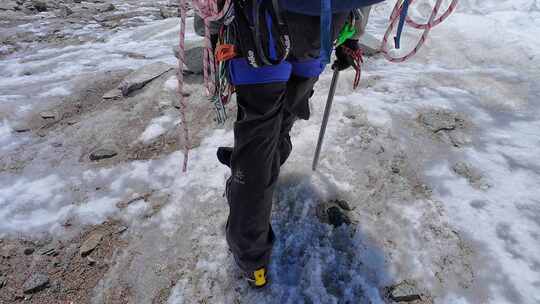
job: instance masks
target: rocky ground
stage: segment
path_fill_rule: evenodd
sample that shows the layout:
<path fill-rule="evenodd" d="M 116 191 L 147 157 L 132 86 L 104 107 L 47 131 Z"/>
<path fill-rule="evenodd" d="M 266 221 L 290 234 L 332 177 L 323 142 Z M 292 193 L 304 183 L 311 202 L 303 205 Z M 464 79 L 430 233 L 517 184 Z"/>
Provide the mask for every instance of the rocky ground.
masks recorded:
<path fill-rule="evenodd" d="M 0 4 L 0 25 L 2 29 L 0 33 L 0 58 L 9 54 L 36 48 L 45 48 L 49 46 L 60 46 L 81 44 L 103 40 L 105 34 L 116 31 L 121 28 L 140 26 L 150 21 L 177 16 L 177 5 L 175 1 L 138 1 L 94 0 L 89 1 L 75 0 L 62 0 L 58 1 L 40 0 L 3 0 Z M 134 53 L 126 55 L 133 56 L 142 56 Z"/>
<path fill-rule="evenodd" d="M 75 237 L 64 240 L 59 240 L 50 238 L 40 239 L 2 239 L 0 243 L 2 247 L 0 266 L 0 285 L 2 289 L 0 296 L 0 303 L 15 303 L 19 302 L 38 303 L 89 303 L 92 296 L 92 291 L 106 273 L 114 264 L 114 254 L 119 251 L 127 245 L 121 236 L 128 228 L 113 222 L 106 222 L 100 225 L 89 227 Z M 114 303 L 124 303 L 120 294 Z"/>

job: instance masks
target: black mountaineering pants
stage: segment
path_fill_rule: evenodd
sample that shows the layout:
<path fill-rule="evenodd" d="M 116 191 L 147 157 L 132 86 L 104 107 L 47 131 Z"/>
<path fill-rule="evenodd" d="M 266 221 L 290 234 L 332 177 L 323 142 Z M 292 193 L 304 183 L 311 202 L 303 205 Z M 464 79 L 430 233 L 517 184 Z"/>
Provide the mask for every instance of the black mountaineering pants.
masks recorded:
<path fill-rule="evenodd" d="M 281 64 L 256 68 L 249 66 L 245 58 L 235 58 L 229 62 L 229 77 L 236 88 L 238 109 L 237 120 L 234 126 L 234 146 L 231 158 L 231 176 L 227 183 L 226 193 L 230 209 L 227 226 L 227 241 L 238 265 L 245 271 L 253 271 L 268 265 L 274 237 L 270 222 L 273 196 L 281 165 L 286 161 L 292 149 L 292 145 L 289 133 L 296 119 L 308 119 L 310 115 L 309 99 L 313 93 L 313 87 L 324 67 L 319 60 L 320 37 L 319 32 L 319 17 L 289 13 L 285 13 L 290 35 L 292 48 L 288 59 Z M 334 33 L 341 28 L 347 14 L 333 16 L 339 26 L 334 28 Z"/>

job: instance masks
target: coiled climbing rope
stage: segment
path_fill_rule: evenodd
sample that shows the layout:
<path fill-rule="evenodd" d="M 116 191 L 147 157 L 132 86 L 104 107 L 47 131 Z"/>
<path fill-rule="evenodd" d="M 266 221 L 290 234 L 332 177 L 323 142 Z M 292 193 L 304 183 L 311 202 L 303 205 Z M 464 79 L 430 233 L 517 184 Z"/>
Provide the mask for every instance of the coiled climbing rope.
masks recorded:
<path fill-rule="evenodd" d="M 444 0 L 437 0 L 435 4 L 428 20 L 425 24 L 415 22 L 408 16 L 406 17 L 405 22 L 414 28 L 424 30 L 422 35 L 414 48 L 408 53 L 402 56 L 396 57 L 392 56 L 388 48 L 388 42 L 389 38 L 399 21 L 402 14 L 403 10 L 407 9 L 407 5 L 412 5 L 416 0 L 408 0 L 408 4 L 404 1 L 396 1 L 396 3 L 390 17 L 390 24 L 383 38 L 380 50 L 386 59 L 392 62 L 403 62 L 414 56 L 421 48 L 424 44 L 432 28 L 438 25 L 448 18 L 455 9 L 458 3 L 458 0 L 452 0 L 447 10 L 442 15 L 438 17 L 440 9 Z"/>
<path fill-rule="evenodd" d="M 218 12 L 217 1 L 213 0 L 190 0 L 191 6 L 195 11 L 204 21 L 205 31 L 204 44 L 203 65 L 204 81 L 208 96 L 213 98 L 215 91 L 215 65 L 210 36 L 210 22 L 220 19 L 228 10 L 230 6 L 231 0 L 226 0 L 222 10 Z M 187 0 L 179 0 L 180 25 L 178 55 L 178 72 L 177 76 L 178 82 L 178 90 L 180 101 L 180 110 L 181 120 L 184 138 L 184 158 L 182 171 L 186 173 L 189 155 L 189 151 L 191 147 L 189 133 L 186 110 L 187 111 L 186 95 L 183 88 L 184 82 L 183 75 L 185 59 L 185 37 L 187 10 L 190 8 Z"/>

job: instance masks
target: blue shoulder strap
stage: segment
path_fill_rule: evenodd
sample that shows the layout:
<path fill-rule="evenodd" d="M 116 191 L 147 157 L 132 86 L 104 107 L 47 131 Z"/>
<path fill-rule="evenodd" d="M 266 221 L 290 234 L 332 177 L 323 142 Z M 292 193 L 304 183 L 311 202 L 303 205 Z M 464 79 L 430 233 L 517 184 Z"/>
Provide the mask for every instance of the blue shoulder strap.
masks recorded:
<path fill-rule="evenodd" d="M 331 0 L 321 0 L 321 13 L 320 24 L 321 46 L 320 55 L 322 64 L 329 64 L 332 50 L 332 36 L 331 32 L 332 24 L 332 7 Z"/>

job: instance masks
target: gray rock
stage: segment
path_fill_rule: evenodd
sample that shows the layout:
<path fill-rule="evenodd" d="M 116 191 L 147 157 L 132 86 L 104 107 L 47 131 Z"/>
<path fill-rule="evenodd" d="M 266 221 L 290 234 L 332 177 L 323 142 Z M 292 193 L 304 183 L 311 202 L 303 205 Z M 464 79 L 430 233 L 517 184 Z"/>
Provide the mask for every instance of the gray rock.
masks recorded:
<path fill-rule="evenodd" d="M 60 16 L 65 18 L 66 17 L 73 14 L 73 10 L 67 6 L 61 6 L 59 9 L 59 14 Z"/>
<path fill-rule="evenodd" d="M 332 200 L 320 204 L 317 209 L 317 215 L 320 221 L 327 224 L 331 225 L 336 228 L 345 225 L 350 225 L 353 223 L 352 216 L 350 212 L 351 208 L 347 202 L 340 200 Z"/>
<path fill-rule="evenodd" d="M 185 57 L 186 59 L 185 64 L 188 70 L 196 74 L 202 74 L 203 72 L 203 52 L 204 48 L 202 47 L 195 47 L 193 48 L 187 49 L 185 53 Z"/>
<path fill-rule="evenodd" d="M 338 227 L 344 224 L 349 225 L 351 224 L 351 221 L 349 217 L 342 210 L 342 209 L 335 206 L 333 206 L 327 209 L 328 219 L 330 224 L 335 227 Z"/>
<path fill-rule="evenodd" d="M 117 99 L 122 97 L 123 95 L 122 91 L 120 89 L 116 88 L 109 91 L 103 95 L 103 99 Z"/>
<path fill-rule="evenodd" d="M 28 126 L 23 124 L 19 124 L 12 127 L 15 132 L 19 133 L 23 133 L 31 131 L 31 128 Z"/>
<path fill-rule="evenodd" d="M 448 132 L 448 134 L 449 142 L 454 146 L 459 148 L 460 147 L 468 145 L 472 143 L 472 137 L 467 134 L 459 130 L 453 130 Z"/>
<path fill-rule="evenodd" d="M 90 153 L 89 158 L 91 161 L 95 161 L 112 158 L 116 156 L 118 154 L 115 150 L 104 148 L 100 148 Z"/>
<path fill-rule="evenodd" d="M 129 227 L 124 226 L 120 226 L 117 230 L 116 232 L 117 234 L 121 234 L 129 229 L 127 228 Z"/>
<path fill-rule="evenodd" d="M 96 260 L 90 257 L 87 257 L 87 262 L 89 266 L 95 266 L 97 262 Z"/>
<path fill-rule="evenodd" d="M 41 273 L 37 272 L 39 273 L 33 273 L 28 280 L 22 285 L 23 293 L 28 294 L 38 292 L 48 287 L 49 283 L 49 278 L 47 274 L 45 273 Z"/>
<path fill-rule="evenodd" d="M 82 256 L 85 256 L 92 252 L 101 242 L 104 236 L 105 235 L 101 232 L 97 231 L 89 235 L 89 237 L 84 241 L 79 250 L 79 254 Z"/>
<path fill-rule="evenodd" d="M 118 52 L 121 54 L 130 58 L 137 59 L 147 59 L 146 55 L 134 52 Z"/>
<path fill-rule="evenodd" d="M 78 253 L 80 248 L 79 248 L 78 244 L 73 244 L 68 247 L 67 248 L 64 255 L 63 256 L 63 260 L 62 262 L 63 266 L 62 268 L 64 272 L 67 271 L 68 271 L 69 267 L 70 266 L 73 259 L 77 254 Z"/>
<path fill-rule="evenodd" d="M 54 119 L 56 118 L 58 114 L 54 111 L 42 111 L 44 112 L 40 112 L 40 114 L 41 118 L 46 119 Z"/>
<path fill-rule="evenodd" d="M 387 289 L 388 296 L 392 301 L 399 302 L 410 302 L 420 300 L 422 299 L 421 294 L 422 294 L 418 289 L 415 283 L 410 281 L 404 280 L 406 281 L 401 282 L 398 284 L 392 286 Z"/>
<path fill-rule="evenodd" d="M 105 12 L 110 12 L 116 10 L 116 7 L 111 3 L 103 5 L 97 8 L 98 12 L 104 13 Z"/>
<path fill-rule="evenodd" d="M 420 121 L 430 130 L 435 133 L 445 130 L 446 131 L 455 130 L 458 125 L 460 121 L 456 114 L 448 111 L 440 110 L 434 110 L 436 111 L 431 111 L 420 115 Z"/>
<path fill-rule="evenodd" d="M 0 3 L 0 11 L 4 11 L 2 10 L 8 11 L 12 11 L 17 9 L 18 5 L 15 1 L 10 1 L 2 0 Z"/>
<path fill-rule="evenodd" d="M 152 64 L 144 66 L 140 69 L 133 72 L 126 77 L 122 82 L 119 87 L 125 97 L 126 96 L 136 90 L 140 89 L 150 82 L 156 78 L 173 69 L 173 67 L 165 63 L 161 62 L 157 62 Z"/>
<path fill-rule="evenodd" d="M 160 7 L 160 16 L 164 19 L 170 18 L 177 17 L 179 16 L 178 11 L 178 9 L 171 8 L 167 7 Z"/>
<path fill-rule="evenodd" d="M 94 20 L 101 23 L 110 22 L 120 22 L 124 19 L 129 19 L 140 16 L 147 16 L 149 12 L 137 11 L 133 11 L 129 12 L 122 13 L 114 12 L 109 12 L 98 15 L 93 17 Z"/>
<path fill-rule="evenodd" d="M 29 248 L 25 248 L 23 252 L 26 255 L 30 255 L 34 253 L 35 249 L 31 247 L 27 247 Z"/>
<path fill-rule="evenodd" d="M 190 47 L 186 47 L 185 54 L 185 65 L 188 71 L 197 74 L 203 74 L 203 56 L 204 46 L 200 43 L 196 43 Z M 179 58 L 179 52 L 178 47 L 174 47 L 173 51 L 176 58 Z"/>
<path fill-rule="evenodd" d="M 53 256 L 57 256 L 59 253 L 59 248 L 61 247 L 61 243 L 60 243 L 57 241 L 52 241 L 52 242 L 45 244 L 43 248 L 41 248 L 38 252 L 39 255 Z"/>
<path fill-rule="evenodd" d="M 342 200 L 337 200 L 335 201 L 338 206 L 343 209 L 348 211 L 352 211 L 352 209 L 346 201 Z"/>
<path fill-rule="evenodd" d="M 470 165 L 466 163 L 462 162 L 458 162 L 452 166 L 452 170 L 458 175 L 461 176 L 467 180 L 472 187 L 479 189 L 486 190 L 491 187 L 488 182 L 484 178 L 482 174 L 476 169 Z"/>
<path fill-rule="evenodd" d="M 48 7 L 47 2 L 38 0 L 33 0 L 32 3 L 33 6 L 37 11 L 42 12 L 47 11 L 48 9 Z"/>
<path fill-rule="evenodd" d="M 472 142 L 471 136 L 467 133 L 470 126 L 463 117 L 457 113 L 442 109 L 443 110 L 437 109 L 426 112 L 419 115 L 419 121 L 425 128 L 439 137 L 442 141 L 454 146 L 455 147 L 461 147 Z"/>

